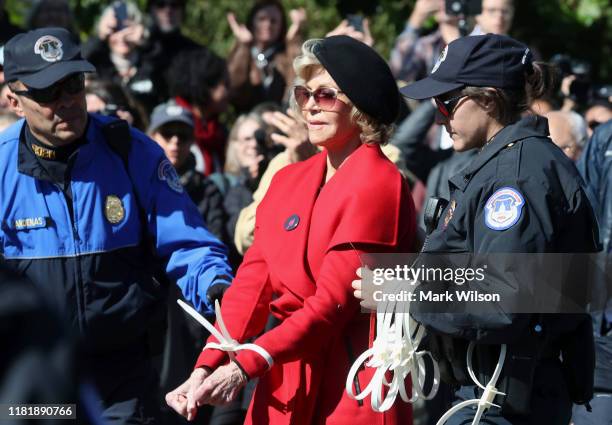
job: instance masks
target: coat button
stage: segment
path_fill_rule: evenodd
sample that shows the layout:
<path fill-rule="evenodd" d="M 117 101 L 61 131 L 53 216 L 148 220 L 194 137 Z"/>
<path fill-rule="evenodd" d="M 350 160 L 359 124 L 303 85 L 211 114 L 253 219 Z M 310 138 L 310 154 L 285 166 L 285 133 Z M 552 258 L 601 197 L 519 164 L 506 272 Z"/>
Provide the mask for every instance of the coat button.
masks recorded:
<path fill-rule="evenodd" d="M 286 231 L 290 231 L 294 230 L 298 226 L 300 219 L 298 215 L 294 214 L 287 218 L 287 219 L 284 223 L 284 228 Z"/>

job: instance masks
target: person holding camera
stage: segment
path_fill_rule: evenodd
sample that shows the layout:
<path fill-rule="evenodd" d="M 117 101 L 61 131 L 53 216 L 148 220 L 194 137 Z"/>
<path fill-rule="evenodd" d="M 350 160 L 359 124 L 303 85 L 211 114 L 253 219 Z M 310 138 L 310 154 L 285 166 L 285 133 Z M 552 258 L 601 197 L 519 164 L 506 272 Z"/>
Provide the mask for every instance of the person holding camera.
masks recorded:
<path fill-rule="evenodd" d="M 108 80 L 123 87 L 133 99 L 142 105 L 148 115 L 161 100 L 160 93 L 157 89 L 163 78 L 155 64 L 148 60 L 144 60 L 142 47 L 147 43 L 149 31 L 145 25 L 143 15 L 135 3 L 127 1 L 116 1 L 104 9 L 98 22 L 96 34 L 89 38 L 83 47 L 83 56 L 95 66 L 100 79 Z"/>
<path fill-rule="evenodd" d="M 460 36 L 457 17 L 447 14 L 444 0 L 417 0 L 414 8 L 403 31 L 397 38 L 389 60 L 390 67 L 396 79 L 407 82 L 411 82 L 425 77 L 432 68 L 443 49 L 446 45 Z M 420 36 L 424 24 L 432 15 L 438 25 L 437 31 L 425 36 Z"/>
<path fill-rule="evenodd" d="M 503 35 L 508 35 L 511 27 L 514 15 L 514 0 L 482 0 L 481 12 L 475 16 L 476 26 L 470 35 L 481 35 L 489 33 Z"/>
<path fill-rule="evenodd" d="M 230 95 L 232 104 L 241 112 L 249 111 L 261 102 L 272 101 L 280 105 L 289 98 L 290 86 L 295 76 L 292 67 L 292 61 L 298 53 L 302 40 L 302 32 L 307 19 L 305 8 L 289 10 L 290 25 L 288 25 L 284 7 L 279 0 L 257 0 L 249 11 L 246 24 L 239 23 L 232 12 L 228 13 L 227 19 L 235 39 L 235 43 L 227 59 L 230 78 Z"/>

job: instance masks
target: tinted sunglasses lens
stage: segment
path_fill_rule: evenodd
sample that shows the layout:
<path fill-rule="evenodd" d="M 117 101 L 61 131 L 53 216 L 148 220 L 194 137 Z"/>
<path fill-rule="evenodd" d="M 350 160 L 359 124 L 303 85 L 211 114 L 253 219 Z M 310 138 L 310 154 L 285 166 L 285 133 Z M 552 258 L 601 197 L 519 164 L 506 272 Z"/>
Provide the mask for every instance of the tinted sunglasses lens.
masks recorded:
<path fill-rule="evenodd" d="M 29 89 L 27 92 L 27 96 L 33 100 L 38 103 L 50 103 L 55 101 L 59 98 L 60 92 L 58 85 L 54 85 L 43 89 Z"/>
<path fill-rule="evenodd" d="M 67 92 L 70 96 L 81 92 L 84 88 L 84 74 L 77 74 L 66 79 L 62 82 L 54 84 L 52 86 L 42 89 L 29 89 L 27 92 L 27 96 L 38 103 L 51 103 L 57 101 L 60 97 L 63 90 Z"/>
<path fill-rule="evenodd" d="M 294 88 L 294 96 L 297 104 L 301 107 L 302 107 L 307 103 L 310 96 L 310 92 L 304 87 L 298 86 Z"/>
<path fill-rule="evenodd" d="M 435 102 L 439 112 L 444 116 L 447 117 L 449 116 L 449 112 L 446 106 L 443 102 L 436 98 L 434 98 Z"/>
<path fill-rule="evenodd" d="M 180 143 L 190 142 L 193 137 L 193 133 L 189 129 L 175 128 L 162 128 L 158 130 L 161 135 L 164 139 L 170 139 L 175 136 L 177 137 Z"/>
<path fill-rule="evenodd" d="M 336 101 L 336 92 L 330 89 L 326 88 L 318 88 L 314 93 L 315 102 L 320 106 L 324 108 L 330 108 L 334 106 Z"/>
<path fill-rule="evenodd" d="M 83 74 L 79 74 L 72 76 L 65 80 L 61 85 L 68 94 L 73 95 L 78 93 L 83 90 L 85 86 L 84 82 L 84 78 Z"/>
<path fill-rule="evenodd" d="M 601 123 L 593 120 L 588 122 L 588 126 L 591 130 L 595 130 Z"/>

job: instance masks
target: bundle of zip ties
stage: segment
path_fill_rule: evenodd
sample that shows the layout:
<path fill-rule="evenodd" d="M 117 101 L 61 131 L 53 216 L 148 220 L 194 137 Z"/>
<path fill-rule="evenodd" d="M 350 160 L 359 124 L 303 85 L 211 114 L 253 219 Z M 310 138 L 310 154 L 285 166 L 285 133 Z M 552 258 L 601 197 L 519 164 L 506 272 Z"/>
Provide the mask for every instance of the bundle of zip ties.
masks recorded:
<path fill-rule="evenodd" d="M 376 317 L 376 337 L 371 348 L 362 353 L 351 366 L 346 382 L 346 390 L 349 397 L 361 401 L 371 394 L 371 408 L 377 412 L 384 412 L 392 406 L 399 394 L 403 402 L 414 403 L 417 399 L 430 400 L 435 396 L 439 388 L 440 376 L 439 366 L 429 351 L 417 350 L 425 334 L 425 328 L 410 317 L 410 301 L 378 303 Z M 449 418 L 462 408 L 472 405 L 478 406 L 472 425 L 478 425 L 484 412 L 492 406 L 500 407 L 492 402 L 496 395 L 506 395 L 497 390 L 496 385 L 505 361 L 507 346 L 502 344 L 497 365 L 491 378 L 486 387 L 477 380 L 472 365 L 472 358 L 475 342 L 469 342 L 467 353 L 467 361 L 468 373 L 476 385 L 483 390 L 482 398 L 462 401 L 450 409 L 438 420 L 437 425 L 444 425 Z M 357 374 L 363 366 L 377 369 L 364 390 L 357 394 L 353 390 L 353 383 Z M 430 391 L 426 395 L 424 389 L 426 374 L 425 357 L 429 357 L 433 366 L 433 377 Z M 412 383 L 412 393 L 410 397 L 406 389 L 406 380 L 410 376 Z M 391 380 L 387 379 L 389 374 L 392 375 Z"/>

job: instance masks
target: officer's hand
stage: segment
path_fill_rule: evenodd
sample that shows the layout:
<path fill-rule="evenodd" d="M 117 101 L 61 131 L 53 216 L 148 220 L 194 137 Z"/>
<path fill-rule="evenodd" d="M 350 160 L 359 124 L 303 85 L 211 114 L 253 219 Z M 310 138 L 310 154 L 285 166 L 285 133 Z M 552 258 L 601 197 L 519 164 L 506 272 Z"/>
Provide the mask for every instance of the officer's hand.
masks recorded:
<path fill-rule="evenodd" d="M 363 308 L 371 310 L 376 310 L 376 304 L 374 301 L 370 290 L 363 285 L 364 278 L 369 277 L 372 272 L 369 268 L 365 267 L 359 267 L 356 272 L 358 279 L 352 281 L 352 287 L 354 290 L 354 295 L 357 299 L 361 300 L 360 304 Z"/>
<path fill-rule="evenodd" d="M 189 397 L 191 402 L 199 406 L 203 404 L 218 405 L 223 405 L 232 402 L 237 396 L 242 388 L 246 383 L 248 379 L 242 370 L 232 361 L 227 364 L 216 369 L 199 387 L 192 390 Z"/>
<path fill-rule="evenodd" d="M 209 375 L 210 371 L 205 368 L 197 368 L 192 373 L 190 377 L 182 384 L 174 390 L 166 394 L 165 398 L 167 405 L 176 411 L 176 412 L 190 421 L 196 417 L 197 411 L 197 406 L 194 404 L 189 405 L 188 402 L 189 395 L 192 390 L 199 387 Z"/>
<path fill-rule="evenodd" d="M 210 286 L 207 291 L 207 299 L 211 306 L 215 306 L 215 301 L 217 300 L 221 303 L 223 296 L 225 292 L 230 286 L 226 284 L 218 283 Z"/>

